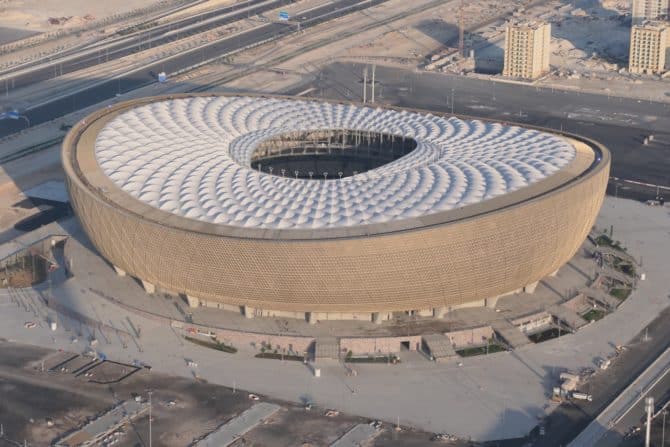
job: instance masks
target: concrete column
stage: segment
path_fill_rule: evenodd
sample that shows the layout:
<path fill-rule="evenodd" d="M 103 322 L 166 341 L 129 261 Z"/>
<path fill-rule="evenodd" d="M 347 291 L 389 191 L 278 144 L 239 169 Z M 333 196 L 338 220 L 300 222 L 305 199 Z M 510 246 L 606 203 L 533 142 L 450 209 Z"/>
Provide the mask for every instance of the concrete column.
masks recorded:
<path fill-rule="evenodd" d="M 305 318 L 308 323 L 311 324 L 316 324 L 317 321 L 315 312 L 306 312 L 305 314 Z"/>
<path fill-rule="evenodd" d="M 485 299 L 485 307 L 490 308 L 494 308 L 496 307 L 499 296 L 495 296 L 497 297 L 493 297 Z"/>
<path fill-rule="evenodd" d="M 126 272 L 120 268 L 114 265 L 113 268 L 118 276 L 123 277 L 127 276 L 126 275 Z"/>
<path fill-rule="evenodd" d="M 153 284 L 143 280 L 141 280 L 142 285 L 144 289 L 147 294 L 154 294 L 155 292 L 155 285 L 153 285 Z"/>
<path fill-rule="evenodd" d="M 371 315 L 372 322 L 376 324 L 381 324 L 382 322 L 382 313 L 378 312 L 373 312 Z"/>
<path fill-rule="evenodd" d="M 535 290 L 538 284 L 538 282 L 535 282 L 527 285 L 523 288 L 524 292 L 530 294 L 534 293 Z"/>
<path fill-rule="evenodd" d="M 447 308 L 443 306 L 439 307 L 433 308 L 433 317 L 436 318 L 444 318 L 444 317 L 447 312 Z"/>
<path fill-rule="evenodd" d="M 199 307 L 200 303 L 200 300 L 197 298 L 189 295 L 185 295 L 189 307 L 191 308 L 195 308 Z"/>
<path fill-rule="evenodd" d="M 243 308 L 244 315 L 245 317 L 250 319 L 255 317 L 255 308 L 244 305 Z"/>

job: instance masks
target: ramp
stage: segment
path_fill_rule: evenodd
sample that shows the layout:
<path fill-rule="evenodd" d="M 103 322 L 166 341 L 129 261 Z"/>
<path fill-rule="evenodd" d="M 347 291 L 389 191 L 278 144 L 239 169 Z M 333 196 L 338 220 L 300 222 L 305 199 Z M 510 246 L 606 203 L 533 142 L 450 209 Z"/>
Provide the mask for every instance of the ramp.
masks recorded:
<path fill-rule="evenodd" d="M 600 246 L 595 248 L 594 253 L 598 254 L 604 258 L 607 257 L 612 257 L 620 259 L 622 261 L 632 264 L 637 264 L 637 262 L 633 256 L 624 251 L 615 249 L 611 247 L 605 246 Z"/>
<path fill-rule="evenodd" d="M 587 288 L 579 291 L 588 299 L 595 301 L 599 304 L 608 309 L 616 309 L 621 303 L 621 301 L 614 297 L 604 292 L 603 290 L 594 288 Z"/>
<path fill-rule="evenodd" d="M 527 336 L 522 332 L 517 327 L 507 320 L 494 320 L 491 325 L 492 329 L 513 349 L 515 349 L 531 343 Z"/>
<path fill-rule="evenodd" d="M 368 445 L 371 440 L 379 434 L 379 430 L 376 428 L 368 424 L 358 424 L 346 433 L 339 439 L 333 443 L 332 443 L 330 447 L 358 447 Z"/>
<path fill-rule="evenodd" d="M 265 402 L 261 402 L 256 404 L 239 415 L 229 421 L 197 443 L 195 447 L 224 447 L 230 445 L 243 435 L 249 431 L 262 421 L 276 412 L 281 408 L 277 405 Z"/>
<path fill-rule="evenodd" d="M 573 330 L 576 330 L 588 324 L 580 315 L 564 306 L 560 305 L 553 305 L 547 308 L 547 310 L 554 318 L 562 322 Z"/>
<path fill-rule="evenodd" d="M 422 346 L 427 352 L 436 362 L 445 361 L 451 358 L 458 357 L 449 338 L 443 334 L 437 333 L 433 334 L 422 335 Z"/>
<path fill-rule="evenodd" d="M 315 360 L 326 359 L 339 359 L 340 350 L 340 346 L 339 339 L 335 337 L 321 337 L 316 339 L 315 344 Z"/>
<path fill-rule="evenodd" d="M 614 280 L 626 285 L 633 286 L 635 282 L 634 278 L 623 273 L 610 267 L 605 267 L 598 272 L 598 276 L 611 280 Z"/>

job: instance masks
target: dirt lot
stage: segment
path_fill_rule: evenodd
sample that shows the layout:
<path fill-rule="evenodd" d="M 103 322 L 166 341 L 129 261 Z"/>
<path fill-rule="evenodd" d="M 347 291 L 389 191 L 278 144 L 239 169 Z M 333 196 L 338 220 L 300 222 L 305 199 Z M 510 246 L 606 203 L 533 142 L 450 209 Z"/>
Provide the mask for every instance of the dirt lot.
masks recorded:
<path fill-rule="evenodd" d="M 185 379 L 173 378 L 155 374 L 143 369 L 118 384 L 98 385 L 73 375 L 71 371 L 91 360 L 80 356 L 68 361 L 75 354 L 55 351 L 1 341 L 0 346 L 0 416 L 7 439 L 21 443 L 25 439 L 29 445 L 47 445 L 63 434 L 85 424 L 86 420 L 111 408 L 116 401 L 131 399 L 136 393 L 146 397 L 148 388 L 153 390 L 153 444 L 159 446 L 184 446 L 205 435 L 252 405 L 247 393 Z M 356 424 L 367 421 L 354 417 L 342 415 L 333 418 L 325 417 L 323 409 L 315 408 L 307 412 L 301 407 L 282 403 L 282 410 L 264 424 L 257 427 L 235 443 L 234 446 L 253 445 L 260 446 L 329 445 Z M 148 417 L 144 416 L 123 430 L 125 434 L 118 445 L 132 447 L 145 444 L 148 436 Z M 118 371 L 115 364 L 106 362 L 92 370 L 111 369 L 112 376 Z M 48 371 L 60 364 L 69 368 L 68 372 Z M 0 440 L 0 446 L 13 445 L 8 440 Z"/>
<path fill-rule="evenodd" d="M 0 419 L 3 423 L 5 438 L 0 438 L 0 447 L 20 445 L 37 446 L 49 445 L 65 433 L 84 426 L 87 420 L 107 411 L 117 403 L 140 395 L 146 399 L 148 390 L 152 390 L 152 445 L 159 447 L 182 447 L 202 438 L 245 410 L 254 403 L 243 390 L 235 390 L 192 380 L 161 375 L 142 369 L 116 384 L 95 384 L 72 374 L 48 370 L 72 357 L 73 353 L 59 352 L 0 340 Z M 328 446 L 357 424 L 368 423 L 367 419 L 341 414 L 331 417 L 325 415 L 327 409 L 313 407 L 308 411 L 302 406 L 277 401 L 281 410 L 231 444 L 236 447 Z M 431 434 L 407 429 L 396 433 L 392 424 L 384 423 L 382 429 L 371 445 L 384 446 L 421 446 L 430 443 Z M 123 447 L 145 446 L 148 441 L 148 416 L 146 414 L 124 428 L 117 445 Z M 471 445 L 450 443 L 450 446 Z"/>

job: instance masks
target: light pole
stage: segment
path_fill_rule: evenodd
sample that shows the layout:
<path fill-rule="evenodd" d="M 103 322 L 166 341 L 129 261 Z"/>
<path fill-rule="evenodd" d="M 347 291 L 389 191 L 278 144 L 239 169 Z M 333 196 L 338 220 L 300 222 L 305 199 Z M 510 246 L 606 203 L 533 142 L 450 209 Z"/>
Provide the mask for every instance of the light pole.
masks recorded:
<path fill-rule="evenodd" d="M 651 429 L 652 417 L 654 406 L 654 397 L 646 397 L 645 400 L 646 422 L 645 445 L 645 447 L 650 447 L 650 441 Z"/>
<path fill-rule="evenodd" d="M 662 430 L 662 440 L 661 447 L 664 447 L 665 445 L 665 422 L 667 413 L 667 409 L 663 411 Z"/>
<path fill-rule="evenodd" d="M 148 390 L 149 402 L 149 447 L 152 447 L 152 390 Z"/>

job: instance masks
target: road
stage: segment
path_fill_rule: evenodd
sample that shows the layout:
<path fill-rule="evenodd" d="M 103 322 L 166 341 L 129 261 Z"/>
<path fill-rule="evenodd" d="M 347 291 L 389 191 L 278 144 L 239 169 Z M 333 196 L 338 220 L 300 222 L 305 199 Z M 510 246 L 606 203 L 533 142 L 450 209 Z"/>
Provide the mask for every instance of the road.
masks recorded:
<path fill-rule="evenodd" d="M 670 186 L 670 104 L 527 86 L 459 76 L 424 72 L 381 66 L 376 67 L 376 96 L 379 103 L 474 116 L 511 122 L 517 122 L 564 130 L 586 136 L 605 144 L 613 153 L 612 175 L 625 179 Z M 310 83 L 299 85 L 286 93 L 295 94 L 313 86 L 313 95 L 327 98 L 360 101 L 362 97 L 362 79 L 363 65 L 337 63 L 324 68 Z M 644 136 L 654 133 L 655 139 L 650 145 L 643 145 Z M 625 189 L 619 189 L 622 196 Z"/>
<path fill-rule="evenodd" d="M 659 383 L 668 373 L 670 366 L 670 350 L 666 350 L 639 376 L 621 393 L 567 446 L 570 447 L 583 447 L 617 445 L 620 434 L 615 432 L 607 432 L 617 424 L 621 428 L 626 429 L 635 424 L 639 423 L 639 413 L 640 405 L 644 406 L 644 396 L 648 395 L 645 391 L 649 389 L 660 396 L 665 390 L 658 387 Z M 607 434 L 609 439 L 602 439 Z"/>
<path fill-rule="evenodd" d="M 635 405 L 631 407 L 629 413 L 624 417 L 609 431 L 605 435 L 596 445 L 598 447 L 611 447 L 618 446 L 621 442 L 624 435 L 632 428 L 636 426 L 642 428 L 641 433 L 644 438 L 644 428 L 643 423 L 646 418 L 646 414 L 644 410 L 644 399 L 640 399 Z M 655 405 L 657 409 L 664 400 L 667 400 L 668 394 L 670 390 L 670 374 L 666 374 L 654 387 L 649 390 L 648 396 L 655 398 Z"/>
<path fill-rule="evenodd" d="M 174 73 L 185 68 L 216 57 L 222 57 L 232 52 L 272 39 L 277 39 L 296 31 L 296 25 L 284 23 L 270 23 L 212 43 L 144 66 L 116 79 L 101 79 L 98 84 L 81 92 L 68 95 L 29 110 L 24 113 L 32 126 L 42 123 L 94 104 L 156 81 L 156 72 Z M 388 0 L 338 0 L 331 3 L 299 13 L 300 28 L 304 29 L 383 3 Z M 14 133 L 26 127 L 26 123 L 20 120 L 0 120 L 0 137 Z"/>
<path fill-rule="evenodd" d="M 154 47 L 171 43 L 177 40 L 218 27 L 236 22 L 254 15 L 258 15 L 287 4 L 293 3 L 298 0 L 249 0 L 242 3 L 232 5 L 201 15 L 186 18 L 173 23 L 169 23 L 146 29 L 127 37 L 123 37 L 107 44 L 105 41 L 66 57 L 51 61 L 39 67 L 6 74 L 0 80 L 3 86 L 8 83 L 12 87 L 9 91 L 30 85 L 70 73 L 88 68 L 98 64 L 116 59 Z"/>

